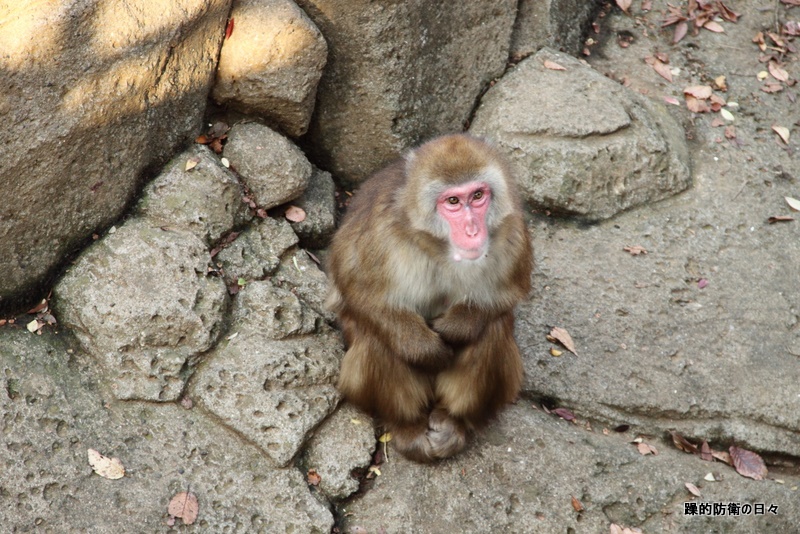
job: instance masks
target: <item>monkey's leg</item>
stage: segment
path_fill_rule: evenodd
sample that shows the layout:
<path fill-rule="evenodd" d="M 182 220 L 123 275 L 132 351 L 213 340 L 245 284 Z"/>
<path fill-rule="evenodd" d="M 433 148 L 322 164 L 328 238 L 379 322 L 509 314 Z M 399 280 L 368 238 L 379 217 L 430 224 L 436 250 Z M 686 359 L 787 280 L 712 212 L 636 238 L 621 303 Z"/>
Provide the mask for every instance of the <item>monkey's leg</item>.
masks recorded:
<path fill-rule="evenodd" d="M 489 322 L 480 338 L 460 351 L 454 365 L 437 375 L 435 390 L 437 399 L 437 406 L 445 410 L 453 418 L 462 420 L 471 428 L 478 428 L 484 425 L 502 409 L 504 405 L 516 399 L 521 386 L 523 371 L 520 353 L 513 336 L 514 324 L 513 311 L 508 311 Z"/>
<path fill-rule="evenodd" d="M 426 463 L 452 456 L 461 451 L 466 446 L 466 429 L 462 423 L 451 417 L 444 409 L 435 409 L 424 420 L 411 424 L 398 424 L 388 425 L 388 429 L 392 432 L 392 442 L 395 448 L 405 456 L 414 461 Z"/>

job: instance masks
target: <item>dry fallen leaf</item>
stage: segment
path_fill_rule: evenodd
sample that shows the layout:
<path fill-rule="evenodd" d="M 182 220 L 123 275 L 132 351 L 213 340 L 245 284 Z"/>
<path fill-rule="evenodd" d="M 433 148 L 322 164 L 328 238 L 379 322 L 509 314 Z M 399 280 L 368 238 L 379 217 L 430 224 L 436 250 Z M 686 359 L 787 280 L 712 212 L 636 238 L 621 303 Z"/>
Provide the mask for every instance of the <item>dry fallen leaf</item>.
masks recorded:
<path fill-rule="evenodd" d="M 567 70 L 566 68 L 559 64 L 555 62 L 549 60 L 545 60 L 544 63 L 544 67 L 551 70 L 558 70 L 563 71 Z"/>
<path fill-rule="evenodd" d="M 621 10 L 627 14 L 629 14 L 629 9 L 632 3 L 632 0 L 616 0 L 616 4 Z"/>
<path fill-rule="evenodd" d="M 699 490 L 694 484 L 687 482 L 685 486 L 689 492 L 693 495 L 697 497 L 701 497 L 702 496 Z"/>
<path fill-rule="evenodd" d="M 569 422 L 572 422 L 576 420 L 576 418 L 573 413 L 569 410 L 565 408 L 556 408 L 552 410 L 551 409 L 551 413 L 556 415 L 561 418 Z"/>
<path fill-rule="evenodd" d="M 720 461 L 729 465 L 732 465 L 732 460 L 730 454 L 726 451 L 712 451 L 712 456 L 719 461 Z"/>
<path fill-rule="evenodd" d="M 685 21 L 681 21 L 676 25 L 673 37 L 673 44 L 676 44 L 685 37 L 688 31 L 688 23 Z"/>
<path fill-rule="evenodd" d="M 776 132 L 781 139 L 785 144 L 789 143 L 790 134 L 790 130 L 784 126 L 773 125 L 772 130 Z"/>
<path fill-rule="evenodd" d="M 321 481 L 321 477 L 316 470 L 312 468 L 308 470 L 307 475 L 307 483 L 312 486 L 318 486 Z"/>
<path fill-rule="evenodd" d="M 710 98 L 712 94 L 712 88 L 707 85 L 701 85 L 699 86 L 691 86 L 684 88 L 684 94 L 694 96 L 694 97 L 702 100 Z"/>
<path fill-rule="evenodd" d="M 709 112 L 710 108 L 707 103 L 703 100 L 697 98 L 692 95 L 687 94 L 685 97 L 687 108 L 691 111 L 695 113 L 702 113 Z"/>
<path fill-rule="evenodd" d="M 306 218 L 306 212 L 301 208 L 297 206 L 291 205 L 286 210 L 284 214 L 285 218 L 289 221 L 295 223 L 304 221 Z"/>
<path fill-rule="evenodd" d="M 552 328 L 549 336 L 559 342 L 568 350 L 577 356 L 577 354 L 574 343 L 570 335 L 567 330 L 557 326 Z"/>
<path fill-rule="evenodd" d="M 702 26 L 706 29 L 713 32 L 718 33 L 724 33 L 724 28 L 718 23 L 714 21 L 708 21 Z"/>
<path fill-rule="evenodd" d="M 768 223 L 770 224 L 774 224 L 778 222 L 787 222 L 796 220 L 793 217 L 789 216 L 773 216 L 768 218 Z"/>
<path fill-rule="evenodd" d="M 646 443 L 642 442 L 637 444 L 638 452 L 642 455 L 657 455 L 658 453 L 656 448 Z"/>
<path fill-rule="evenodd" d="M 646 249 L 644 249 L 644 247 L 637 245 L 633 245 L 635 246 L 627 246 L 623 247 L 623 250 L 630 253 L 631 255 L 635 256 L 643 254 L 645 255 L 648 253 Z"/>
<path fill-rule="evenodd" d="M 550 350 L 550 354 L 555 357 L 560 357 L 563 353 L 563 352 L 553 347 L 551 347 Z"/>
<path fill-rule="evenodd" d="M 784 197 L 786 202 L 790 207 L 792 209 L 796 211 L 800 211 L 800 200 L 790 197 L 786 196 L 788 197 Z"/>
<path fill-rule="evenodd" d="M 103 455 L 96 450 L 91 448 L 87 450 L 88 461 L 94 472 L 103 477 L 112 480 L 120 479 L 124 476 L 125 472 L 124 466 L 118 458 L 109 458 Z"/>
<path fill-rule="evenodd" d="M 743 476 L 757 480 L 762 480 L 767 474 L 767 469 L 761 457 L 756 453 L 731 445 L 729 451 L 733 464 L 737 472 Z"/>
<path fill-rule="evenodd" d="M 784 86 L 782 84 L 774 82 L 768 82 L 759 89 L 766 93 L 774 93 L 779 92 L 784 90 Z"/>
<path fill-rule="evenodd" d="M 721 91 L 725 92 L 727 91 L 727 87 L 726 76 L 722 75 L 720 75 L 714 79 L 714 84 L 717 89 Z"/>
<path fill-rule="evenodd" d="M 713 461 L 712 451 L 706 440 L 704 440 L 701 445 L 700 452 L 700 456 L 702 460 L 707 461 Z"/>
<path fill-rule="evenodd" d="M 720 114 L 725 120 L 730 121 L 734 121 L 735 117 L 729 110 L 725 109 L 720 109 Z"/>
<path fill-rule="evenodd" d="M 669 66 L 656 58 L 652 58 L 652 62 L 647 61 L 655 71 L 657 73 L 662 77 L 671 83 L 673 80 L 671 70 Z"/>
<path fill-rule="evenodd" d="M 580 513 L 584 510 L 584 506 L 582 504 L 576 497 L 572 496 L 571 495 L 571 500 L 572 506 L 576 512 Z"/>
<path fill-rule="evenodd" d="M 183 523 L 187 525 L 193 524 L 197 518 L 199 510 L 199 505 L 197 497 L 193 493 L 185 492 L 180 492 L 171 499 L 168 506 L 168 513 L 172 516 L 182 519 Z"/>
<path fill-rule="evenodd" d="M 200 160 L 200 158 L 196 156 L 191 158 L 187 159 L 185 167 L 185 171 L 189 171 L 196 167 Z"/>
<path fill-rule="evenodd" d="M 774 61 L 770 61 L 768 64 L 768 68 L 769 72 L 775 79 L 779 81 L 786 82 L 789 78 L 787 71 L 782 68 Z"/>
<path fill-rule="evenodd" d="M 690 453 L 694 454 L 698 454 L 698 448 L 675 431 L 671 431 L 670 433 L 672 437 L 674 445 L 680 450 Z"/>

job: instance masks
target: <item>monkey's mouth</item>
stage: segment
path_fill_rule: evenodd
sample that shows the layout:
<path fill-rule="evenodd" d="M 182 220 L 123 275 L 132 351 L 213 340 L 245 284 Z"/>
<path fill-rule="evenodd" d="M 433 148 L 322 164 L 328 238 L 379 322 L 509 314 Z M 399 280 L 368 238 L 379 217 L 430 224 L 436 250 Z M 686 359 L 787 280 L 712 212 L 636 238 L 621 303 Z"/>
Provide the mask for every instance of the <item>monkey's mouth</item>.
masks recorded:
<path fill-rule="evenodd" d="M 453 247 L 451 257 L 453 261 L 459 262 L 463 260 L 477 260 L 485 255 L 485 247 L 480 247 L 469 249 L 464 249 L 456 247 Z"/>

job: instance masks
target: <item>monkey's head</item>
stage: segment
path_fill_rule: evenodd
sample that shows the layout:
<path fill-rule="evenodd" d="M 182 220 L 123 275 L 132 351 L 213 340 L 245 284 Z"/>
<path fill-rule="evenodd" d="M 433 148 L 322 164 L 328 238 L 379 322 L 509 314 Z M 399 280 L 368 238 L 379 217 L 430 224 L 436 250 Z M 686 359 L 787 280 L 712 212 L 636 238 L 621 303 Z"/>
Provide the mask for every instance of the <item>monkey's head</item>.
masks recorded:
<path fill-rule="evenodd" d="M 457 134 L 437 138 L 408 153 L 405 159 L 406 186 L 402 196 L 408 200 L 409 212 L 412 227 L 420 231 L 429 233 L 449 243 L 450 259 L 457 262 L 479 260 L 488 253 L 493 232 L 501 223 L 503 219 L 514 211 L 516 199 L 515 186 L 504 161 L 494 148 L 480 140 L 465 134 Z"/>

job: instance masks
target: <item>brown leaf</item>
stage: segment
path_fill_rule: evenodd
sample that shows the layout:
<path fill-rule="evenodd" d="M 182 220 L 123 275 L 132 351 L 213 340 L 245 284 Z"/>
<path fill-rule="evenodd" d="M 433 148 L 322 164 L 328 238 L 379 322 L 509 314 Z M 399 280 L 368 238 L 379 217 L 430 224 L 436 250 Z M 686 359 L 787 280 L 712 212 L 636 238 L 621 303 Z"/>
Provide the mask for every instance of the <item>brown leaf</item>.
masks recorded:
<path fill-rule="evenodd" d="M 284 215 L 287 220 L 291 222 L 303 222 L 306 218 L 306 212 L 301 208 L 297 206 L 291 205 L 285 211 Z"/>
<path fill-rule="evenodd" d="M 788 72 L 781 67 L 774 61 L 770 61 L 768 64 L 768 71 L 775 79 L 779 81 L 786 82 L 789 78 Z"/>
<path fill-rule="evenodd" d="M 707 22 L 703 25 L 704 28 L 710 31 L 717 33 L 724 33 L 724 28 L 718 23 L 712 20 Z"/>
<path fill-rule="evenodd" d="M 673 44 L 676 44 L 684 38 L 688 32 L 688 25 L 686 21 L 680 21 L 676 26 L 674 31 L 673 40 Z"/>
<path fill-rule="evenodd" d="M 637 444 L 638 452 L 642 455 L 657 455 L 658 453 L 655 447 L 643 442 Z"/>
<path fill-rule="evenodd" d="M 629 14 L 629 10 L 632 3 L 632 0 L 616 0 L 616 4 L 621 10 L 627 14 Z"/>
<path fill-rule="evenodd" d="M 569 410 L 565 408 L 555 408 L 550 412 L 567 421 L 571 422 L 576 420 L 574 414 Z"/>
<path fill-rule="evenodd" d="M 109 458 L 103 455 L 96 450 L 91 448 L 87 450 L 88 461 L 94 472 L 103 477 L 112 480 L 120 479 L 124 476 L 125 472 L 124 466 L 118 458 Z"/>
<path fill-rule="evenodd" d="M 655 72 L 668 81 L 671 82 L 673 81 L 671 70 L 668 65 L 667 65 L 658 59 L 652 58 L 654 60 L 650 63 Z"/>
<path fill-rule="evenodd" d="M 307 473 L 307 483 L 312 486 L 318 486 L 321 481 L 321 477 L 315 469 L 309 469 Z"/>
<path fill-rule="evenodd" d="M 701 445 L 700 452 L 700 456 L 702 460 L 707 461 L 713 461 L 713 457 L 711 449 L 706 440 L 704 440 Z"/>
<path fill-rule="evenodd" d="M 692 86 L 686 87 L 683 91 L 685 95 L 689 95 L 693 96 L 698 99 L 704 100 L 710 98 L 712 95 L 712 88 L 707 85 L 699 85 L 697 86 Z"/>
<path fill-rule="evenodd" d="M 549 335 L 554 339 L 559 342 L 568 350 L 577 356 L 577 354 L 574 343 L 570 335 L 567 330 L 557 326 L 553 327 Z"/>
<path fill-rule="evenodd" d="M 227 22 L 225 33 L 225 40 L 228 40 L 231 36 L 233 32 L 234 28 L 234 19 L 232 16 Z"/>
<path fill-rule="evenodd" d="M 42 299 L 42 301 L 34 307 L 27 311 L 27 314 L 35 314 L 47 308 L 48 306 L 47 299 Z"/>
<path fill-rule="evenodd" d="M 544 67 L 551 70 L 556 70 L 563 71 L 567 70 L 566 68 L 559 64 L 555 62 L 549 60 L 545 60 L 544 63 Z"/>
<path fill-rule="evenodd" d="M 695 97 L 687 94 L 685 97 L 687 108 L 691 111 L 695 113 L 702 113 L 709 112 L 710 108 L 706 102 Z"/>
<path fill-rule="evenodd" d="M 726 139 L 732 140 L 736 139 L 736 135 L 735 128 L 733 125 L 730 125 L 726 126 L 724 131 L 724 135 Z"/>
<path fill-rule="evenodd" d="M 711 127 L 714 128 L 722 126 L 723 126 L 727 123 L 719 117 L 715 117 L 710 124 Z"/>
<path fill-rule="evenodd" d="M 697 454 L 698 450 L 697 446 L 691 443 L 682 436 L 674 431 L 670 432 L 674 444 L 678 449 L 688 453 Z"/>
<path fill-rule="evenodd" d="M 767 474 L 767 469 L 761 457 L 757 453 L 731 445 L 729 449 L 733 465 L 738 473 L 743 476 L 757 480 L 762 480 Z"/>
<path fill-rule="evenodd" d="M 785 144 L 789 143 L 790 134 L 790 130 L 784 126 L 772 125 L 772 129 L 781 139 Z"/>
<path fill-rule="evenodd" d="M 720 16 L 724 19 L 736 23 L 740 15 L 740 13 L 735 12 L 725 5 L 722 1 L 718 1 L 717 4 L 719 11 Z"/>
<path fill-rule="evenodd" d="M 576 497 L 572 496 L 571 495 L 571 500 L 572 506 L 575 511 L 579 513 L 583 511 L 585 509 L 583 505 Z"/>
<path fill-rule="evenodd" d="M 699 490 L 694 484 L 686 482 L 685 486 L 689 492 L 693 495 L 697 497 L 701 497 L 702 496 Z"/>
<path fill-rule="evenodd" d="M 768 218 L 768 222 L 769 224 L 773 224 L 779 222 L 785 222 L 794 221 L 795 219 L 791 216 L 773 216 Z"/>
<path fill-rule="evenodd" d="M 197 518 L 199 510 L 199 503 L 195 494 L 187 492 L 180 492 L 171 499 L 168 506 L 168 513 L 172 516 L 182 519 L 183 523 L 187 525 L 193 524 Z"/>
<path fill-rule="evenodd" d="M 646 255 L 648 253 L 646 249 L 643 247 L 639 245 L 635 245 L 633 246 L 627 246 L 623 247 L 623 250 L 630 253 L 631 255 L 636 256 L 642 254 Z"/>
<path fill-rule="evenodd" d="M 726 76 L 722 75 L 720 75 L 714 79 L 714 84 L 717 89 L 723 92 L 727 92 L 727 87 Z"/>
<path fill-rule="evenodd" d="M 712 456 L 719 461 L 720 461 L 729 465 L 732 465 L 732 460 L 730 454 L 726 451 L 712 451 Z"/>
<path fill-rule="evenodd" d="M 766 44 L 764 38 L 763 32 L 759 32 L 753 37 L 752 42 L 758 45 L 759 48 L 763 53 L 766 49 Z"/>
<path fill-rule="evenodd" d="M 766 93 L 774 93 L 778 92 L 783 91 L 784 87 L 782 84 L 773 82 L 768 82 L 759 89 Z"/>

